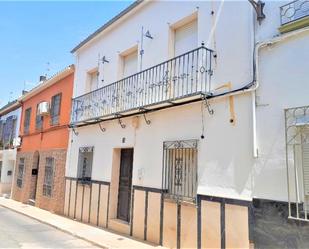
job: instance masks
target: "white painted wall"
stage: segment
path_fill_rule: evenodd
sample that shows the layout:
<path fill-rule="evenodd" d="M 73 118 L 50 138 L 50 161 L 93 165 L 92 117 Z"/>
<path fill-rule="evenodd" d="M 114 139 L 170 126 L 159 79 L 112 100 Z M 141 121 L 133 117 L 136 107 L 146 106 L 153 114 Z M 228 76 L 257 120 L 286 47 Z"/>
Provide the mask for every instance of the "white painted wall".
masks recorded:
<path fill-rule="evenodd" d="M 139 129 L 134 129 L 131 124 L 132 117 L 123 120 L 128 126 L 123 130 L 116 121 L 103 122 L 106 132 L 102 133 L 97 125 L 78 128 L 79 136 L 71 134 L 72 142 L 68 151 L 66 175 L 74 177 L 77 172 L 78 148 L 84 146 L 95 146 L 92 179 L 111 181 L 112 148 L 134 147 L 133 184 L 161 188 L 162 150 L 163 141 L 199 138 L 199 152 L 198 156 L 199 178 L 198 193 L 217 196 L 244 199 L 255 197 L 268 199 L 287 200 L 285 157 L 285 145 L 283 108 L 308 105 L 308 77 L 309 39 L 308 35 L 286 41 L 262 50 L 259 56 L 259 65 L 260 87 L 257 91 L 257 134 L 259 157 L 254 159 L 252 152 L 252 101 L 250 93 L 236 96 L 234 100 L 236 117 L 236 126 L 230 124 L 229 102 L 227 98 L 212 100 L 211 105 L 215 112 L 212 117 L 204 109 L 205 123 L 205 139 L 200 139 L 202 123 L 201 118 L 201 104 L 197 103 L 160 111 L 147 115 L 151 121 L 151 125 L 147 126 L 141 116 Z M 110 63 L 100 66 L 100 77 L 104 75 L 104 83 L 100 82 L 101 86 L 117 81 L 118 63 L 118 54 L 139 43 L 141 26 L 150 31 L 155 39 L 151 40 L 145 39 L 144 48 L 143 69 L 168 59 L 169 51 L 169 26 L 197 11 L 198 19 L 198 43 L 203 42 L 218 53 L 214 66 L 213 89 L 227 82 L 231 82 L 234 89 L 243 86 L 252 80 L 252 57 L 255 19 L 251 5 L 246 1 L 189 2 L 157 1 L 147 4 L 111 30 L 100 36 L 76 53 L 76 65 L 74 91 L 74 97 L 84 94 L 86 72 L 97 66 L 98 54 L 106 56 Z M 279 7 L 287 1 L 267 1 L 265 8 L 266 18 L 261 25 L 256 24 L 256 40 L 261 42 L 278 35 L 278 28 L 280 24 L 280 16 Z M 143 168 L 144 176 L 139 180 L 138 170 Z M 126 138 L 126 142 L 122 144 L 122 138 Z M 160 19 L 155 18 L 160 12 Z M 214 17 L 210 14 L 214 10 Z"/>
<path fill-rule="evenodd" d="M 252 45 L 252 31 L 250 30 L 252 22 L 252 9 L 249 3 L 245 2 L 232 2 L 226 1 L 221 4 L 219 2 L 197 1 L 185 1 L 181 2 L 173 1 L 155 1 L 147 3 L 133 15 L 125 19 L 110 31 L 98 36 L 91 44 L 87 45 L 76 52 L 76 65 L 74 91 L 73 96 L 76 97 L 85 93 L 85 88 L 87 72 L 98 66 L 98 55 L 105 56 L 110 63 L 100 64 L 99 73 L 100 71 L 99 82 L 100 86 L 112 83 L 118 80 L 119 54 L 136 45 L 140 46 L 141 30 L 143 25 L 145 30 L 149 30 L 154 39 L 144 38 L 144 46 L 143 67 L 144 69 L 162 62 L 169 59 L 169 40 L 170 26 L 191 15 L 197 12 L 198 18 L 198 42 L 195 47 L 201 46 L 202 41 L 210 48 L 215 49 L 218 55 L 216 63 L 214 63 L 215 74 L 213 84 L 214 88 L 228 81 L 232 82 L 235 88 L 241 86 L 252 79 L 251 71 L 252 65 L 251 55 Z M 235 28 L 245 35 L 235 36 Z M 213 17 L 210 13 L 211 9 L 216 13 Z M 160 18 L 156 17 L 160 12 Z M 230 13 L 242 13 L 236 15 Z M 217 42 L 214 44 L 213 39 Z M 176 9 L 178 11 L 170 11 Z"/>
<path fill-rule="evenodd" d="M 20 123 L 21 117 L 21 107 L 18 108 L 0 117 L 0 120 L 3 120 L 4 121 L 9 117 L 13 115 L 17 116 L 16 128 L 15 133 L 17 138 L 19 134 Z"/>
<path fill-rule="evenodd" d="M 103 134 L 98 125 L 78 128 L 78 136 L 71 134 L 73 140 L 68 157 L 66 176 L 76 177 L 78 161 L 78 148 L 84 146 L 95 146 L 94 152 L 92 178 L 96 180 L 111 181 L 112 148 L 134 147 L 133 180 L 133 184 L 151 187 L 161 188 L 161 181 L 163 146 L 164 141 L 199 139 L 198 165 L 199 171 L 199 192 L 206 194 L 233 196 L 237 198 L 250 198 L 251 181 L 250 174 L 252 165 L 251 140 L 250 98 L 250 94 L 235 98 L 235 107 L 237 118 L 235 127 L 229 123 L 229 107 L 227 98 L 213 103 L 215 114 L 211 117 L 203 107 L 205 127 L 205 139 L 200 139 L 202 133 L 201 120 L 201 103 L 197 103 L 156 112 L 146 115 L 151 121 L 151 125 L 145 125 L 143 117 L 139 117 L 139 129 L 132 128 L 132 118 L 122 119 L 127 127 L 122 130 L 117 120 L 104 122 L 103 126 L 107 129 Z M 138 169 L 143 169 L 144 174 L 143 179 L 138 178 Z M 125 138 L 126 142 L 122 144 L 122 138 Z"/>
<path fill-rule="evenodd" d="M 269 199 L 287 200 L 287 184 L 285 153 L 285 144 L 284 109 L 309 105 L 309 50 L 308 46 L 309 42 L 309 31 L 307 33 L 284 41 L 262 49 L 259 60 L 260 68 L 259 72 L 261 85 L 257 91 L 257 127 L 258 137 L 259 159 L 257 162 L 255 170 L 255 177 L 256 181 L 255 188 L 253 195 Z"/>
<path fill-rule="evenodd" d="M 13 173 L 16 156 L 16 149 L 9 149 L 7 150 L 1 150 L 0 153 L 0 161 L 2 161 L 2 170 L 0 178 L 0 184 L 7 184 L 12 182 Z M 0 120 L 5 120 L 10 116 L 14 115 L 17 116 L 16 128 L 15 133 L 15 137 L 18 137 L 21 117 L 21 107 L 20 107 L 0 117 Z M 12 171 L 12 175 L 7 175 L 8 171 Z"/>

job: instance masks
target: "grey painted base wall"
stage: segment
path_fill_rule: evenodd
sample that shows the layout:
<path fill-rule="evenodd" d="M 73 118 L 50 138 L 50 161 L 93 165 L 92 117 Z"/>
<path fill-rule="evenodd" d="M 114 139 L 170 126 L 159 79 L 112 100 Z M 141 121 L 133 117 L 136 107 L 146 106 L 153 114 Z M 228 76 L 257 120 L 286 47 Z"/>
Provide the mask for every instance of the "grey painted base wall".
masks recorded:
<path fill-rule="evenodd" d="M 252 241 L 253 239 L 255 249 L 274 249 L 278 248 L 282 249 L 286 248 L 290 249 L 297 248 L 309 249 L 309 222 L 288 219 L 288 203 L 269 200 L 254 199 L 252 205 L 250 217 L 250 235 Z"/>

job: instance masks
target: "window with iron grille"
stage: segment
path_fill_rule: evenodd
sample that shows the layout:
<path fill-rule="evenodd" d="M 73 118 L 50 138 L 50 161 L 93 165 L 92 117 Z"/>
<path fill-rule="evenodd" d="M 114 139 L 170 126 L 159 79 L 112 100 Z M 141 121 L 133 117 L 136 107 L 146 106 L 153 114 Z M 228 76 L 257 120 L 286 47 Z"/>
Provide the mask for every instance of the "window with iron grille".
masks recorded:
<path fill-rule="evenodd" d="M 78 172 L 78 179 L 82 181 L 86 181 L 86 182 L 91 180 L 92 169 L 93 153 L 93 147 L 82 147 L 79 149 L 79 153 Z"/>
<path fill-rule="evenodd" d="M 50 157 L 47 157 L 46 160 L 45 171 L 44 178 L 43 191 L 43 195 L 49 197 L 53 196 L 52 195 L 53 186 L 54 174 L 54 158 Z"/>
<path fill-rule="evenodd" d="M 60 107 L 61 103 L 61 98 L 62 94 L 61 93 L 52 97 L 51 104 L 51 109 L 50 116 L 51 114 L 51 119 L 50 121 L 51 125 L 55 125 L 59 124 Z"/>
<path fill-rule="evenodd" d="M 13 115 L 7 118 L 3 127 L 2 136 L 3 146 L 6 148 L 11 148 L 13 144 L 13 139 L 15 136 L 16 130 L 16 126 L 17 116 Z"/>
<path fill-rule="evenodd" d="M 30 123 L 31 113 L 31 108 L 29 108 L 25 110 L 24 125 L 24 134 L 28 134 L 29 132 Z"/>
<path fill-rule="evenodd" d="M 19 188 L 22 188 L 23 182 L 24 169 L 25 165 L 25 160 L 24 158 L 20 158 L 18 166 L 17 178 L 17 182 L 16 183 Z"/>
<path fill-rule="evenodd" d="M 163 177 L 162 181 L 163 188 L 166 192 L 166 197 L 180 201 L 196 202 L 197 182 L 197 164 L 198 140 L 184 140 L 182 141 L 172 141 L 164 142 L 163 147 Z"/>
<path fill-rule="evenodd" d="M 37 105 L 36 120 L 36 130 L 42 130 L 43 126 L 43 116 L 41 115 L 39 115 L 39 105 Z"/>

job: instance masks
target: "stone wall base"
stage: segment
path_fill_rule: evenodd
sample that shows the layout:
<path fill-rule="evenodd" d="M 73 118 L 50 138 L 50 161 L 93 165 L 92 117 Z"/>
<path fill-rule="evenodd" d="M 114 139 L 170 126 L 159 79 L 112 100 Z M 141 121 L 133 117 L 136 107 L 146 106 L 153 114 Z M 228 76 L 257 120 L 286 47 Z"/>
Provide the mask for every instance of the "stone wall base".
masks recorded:
<path fill-rule="evenodd" d="M 17 154 L 16 167 L 14 176 L 14 180 L 12 186 L 12 197 L 13 199 L 24 203 L 28 203 L 30 199 L 35 199 L 35 206 L 59 214 L 63 214 L 64 201 L 65 187 L 65 179 L 64 177 L 65 173 L 66 151 L 65 149 L 55 149 L 51 150 L 32 152 L 18 152 Z M 55 161 L 54 168 L 54 180 L 53 184 L 52 195 L 49 197 L 43 195 L 43 186 L 45 173 L 46 157 L 53 157 Z M 18 169 L 18 165 L 20 161 L 20 157 L 25 159 L 25 168 L 23 178 L 23 183 L 21 188 L 18 187 L 16 182 L 17 180 Z M 37 175 L 33 174 L 33 169 L 37 169 L 38 171 Z M 39 159 L 39 165 L 38 162 L 38 157 Z"/>

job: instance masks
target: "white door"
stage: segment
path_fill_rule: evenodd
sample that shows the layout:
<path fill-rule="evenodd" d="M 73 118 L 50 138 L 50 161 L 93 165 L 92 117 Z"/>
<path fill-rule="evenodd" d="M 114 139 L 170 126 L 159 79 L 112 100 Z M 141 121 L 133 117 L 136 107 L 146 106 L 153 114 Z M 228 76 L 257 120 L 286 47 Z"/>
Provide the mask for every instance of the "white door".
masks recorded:
<path fill-rule="evenodd" d="M 175 55 L 176 56 L 180 55 L 196 48 L 197 48 L 198 44 L 197 30 L 197 21 L 195 20 L 175 30 L 175 45 L 174 49 Z"/>

